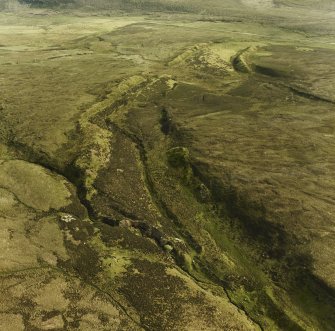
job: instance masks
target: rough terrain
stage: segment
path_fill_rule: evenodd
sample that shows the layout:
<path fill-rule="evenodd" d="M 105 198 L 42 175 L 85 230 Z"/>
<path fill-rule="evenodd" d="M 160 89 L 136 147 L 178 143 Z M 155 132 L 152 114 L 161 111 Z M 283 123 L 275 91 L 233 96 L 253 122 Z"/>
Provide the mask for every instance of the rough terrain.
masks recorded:
<path fill-rule="evenodd" d="M 0 261 L 0 330 L 195 330 L 301 330 L 332 331 L 335 327 L 335 264 L 333 256 L 335 245 L 335 123 L 334 14 L 330 3 L 322 0 L 317 7 L 309 2 L 302 5 L 280 1 L 243 1 L 237 6 L 227 1 L 225 10 L 204 12 L 198 2 L 186 11 L 169 6 L 157 7 L 154 13 L 101 11 L 97 14 L 71 9 L 31 8 L 8 1 L 0 14 Z M 137 9 L 149 11 L 152 7 L 145 2 Z"/>

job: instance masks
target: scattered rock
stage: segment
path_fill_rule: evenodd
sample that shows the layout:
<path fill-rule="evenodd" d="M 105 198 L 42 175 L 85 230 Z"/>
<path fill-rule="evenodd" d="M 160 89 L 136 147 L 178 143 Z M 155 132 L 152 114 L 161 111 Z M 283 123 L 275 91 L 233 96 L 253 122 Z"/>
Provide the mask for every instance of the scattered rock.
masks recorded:
<path fill-rule="evenodd" d="M 69 223 L 77 219 L 73 216 L 69 214 L 66 214 L 61 216 L 61 220 L 66 223 Z"/>
<path fill-rule="evenodd" d="M 174 249 L 171 245 L 167 244 L 165 245 L 163 246 L 165 247 L 163 247 L 165 251 L 169 253 Z"/>
<path fill-rule="evenodd" d="M 40 326 L 41 329 L 44 330 L 48 330 L 63 329 L 64 327 L 64 323 L 63 319 L 61 315 L 57 315 L 57 316 L 42 322 Z"/>
<path fill-rule="evenodd" d="M 119 224 L 120 227 L 131 227 L 132 225 L 132 221 L 128 219 L 124 219 L 120 221 Z"/>

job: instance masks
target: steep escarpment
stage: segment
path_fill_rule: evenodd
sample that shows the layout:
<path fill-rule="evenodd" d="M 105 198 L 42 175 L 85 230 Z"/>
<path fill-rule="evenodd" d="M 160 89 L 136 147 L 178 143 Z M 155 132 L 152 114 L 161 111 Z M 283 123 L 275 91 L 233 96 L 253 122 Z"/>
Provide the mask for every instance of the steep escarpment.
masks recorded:
<path fill-rule="evenodd" d="M 109 226 L 136 229 L 144 237 L 153 239 L 160 249 L 166 251 L 191 278 L 211 286 L 221 288 L 232 304 L 236 305 L 263 328 L 305 329 L 314 323 L 324 330 L 333 323 L 331 319 L 332 299 L 330 288 L 318 281 L 313 274 L 313 256 L 306 245 L 305 239 L 287 230 L 295 228 L 292 224 L 283 224 L 272 218 L 271 209 L 276 201 L 272 201 L 270 193 L 266 192 L 268 200 L 259 200 L 256 194 L 248 192 L 244 184 L 233 179 L 234 171 L 228 168 L 222 173 L 214 162 L 218 159 L 206 154 L 206 162 L 200 156 L 207 151 L 206 142 L 200 143 L 201 131 L 187 132 L 187 126 L 178 123 L 178 115 L 182 116 L 175 103 L 186 102 L 182 107 L 189 117 L 188 100 L 179 99 L 181 95 L 192 95 L 192 86 L 187 93 L 181 91 L 187 87 L 168 77 L 148 78 L 140 88 L 142 93 L 128 94 L 130 99 L 119 107 L 111 107 L 100 116 L 98 122 L 103 123 L 113 134 L 112 147 L 114 159 L 108 167 L 100 173 L 95 185 L 96 194 L 88 203 L 98 219 Z M 207 109 L 215 106 L 220 96 L 201 98 Z M 289 299 L 293 306 L 288 311 L 285 303 Z M 309 297 L 307 306 L 301 301 L 301 297 Z M 255 184 L 254 190 L 261 189 L 261 183 Z M 316 299 L 316 293 L 321 293 L 322 301 Z M 194 95 L 206 93 L 200 89 Z M 301 282 L 306 282 L 306 287 L 300 287 Z M 255 262 L 260 268 L 253 268 Z M 281 198 L 286 199 L 283 192 Z"/>

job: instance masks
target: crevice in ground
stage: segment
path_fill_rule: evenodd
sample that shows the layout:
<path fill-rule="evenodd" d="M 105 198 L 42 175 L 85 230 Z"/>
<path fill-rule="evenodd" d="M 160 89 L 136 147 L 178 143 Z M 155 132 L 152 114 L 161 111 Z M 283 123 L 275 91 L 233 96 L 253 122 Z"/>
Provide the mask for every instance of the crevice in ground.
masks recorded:
<path fill-rule="evenodd" d="M 198 270 L 203 277 L 210 282 L 207 284 L 218 286 L 225 292 L 230 303 L 242 311 L 262 330 L 264 330 L 263 326 L 251 316 L 247 309 L 245 309 L 234 300 L 227 289 L 228 283 L 221 279 L 206 267 L 198 256 L 201 252 L 201 247 L 192 236 L 183 226 L 177 216 L 168 206 L 157 191 L 149 169 L 146 149 L 144 143 L 137 135 L 122 128 L 110 119 L 105 122 L 108 129 L 112 131 L 117 132 L 134 143 L 139 152 L 141 162 L 143 166 L 145 184 L 152 198 L 160 213 L 166 218 L 173 221 L 176 231 L 192 250 L 196 253 L 196 257 Z M 120 221 L 110 219 L 107 217 L 98 217 L 97 212 L 92 205 L 86 198 L 86 190 L 83 183 L 83 171 L 74 165 L 61 169 L 53 164 L 47 154 L 41 152 L 37 152 L 32 148 L 20 143 L 15 142 L 14 147 L 22 153 L 22 157 L 33 163 L 38 164 L 54 173 L 64 177 L 77 188 L 77 194 L 81 203 L 86 209 L 92 221 L 105 223 L 114 226 L 118 226 Z M 205 174 L 194 164 L 191 164 L 194 175 L 209 188 L 216 204 L 230 205 L 234 206 L 234 194 L 222 194 L 222 187 L 218 185 L 211 186 L 212 180 Z M 116 211 L 135 222 L 131 225 L 137 227 L 143 235 L 154 239 L 160 247 L 170 243 L 164 238 L 164 234 L 154 227 L 149 227 L 145 221 L 140 221 L 136 220 L 136 215 L 130 214 L 120 208 Z M 183 135 L 177 132 L 167 110 L 161 112 L 162 118 L 161 122 L 163 134 L 169 135 L 174 139 L 178 139 Z M 181 254 L 174 249 L 171 253 L 177 265 L 187 273 L 197 283 L 201 282 L 195 274 L 186 267 Z M 239 211 L 231 209 L 232 215 L 238 217 L 241 223 L 245 223 L 249 224 L 250 218 Z M 126 104 L 126 102 L 122 101 L 110 106 L 108 112 L 113 111 Z M 228 196 L 229 201 L 222 201 L 221 196 Z M 93 284 L 90 285 L 110 296 Z M 150 330 L 144 326 L 137 324 L 146 330 Z M 181 140 L 174 143 L 180 144 Z M 112 204 L 112 208 L 118 208 Z M 258 227 L 252 229 L 254 232 Z M 297 331 L 300 328 L 296 326 Z"/>
<path fill-rule="evenodd" d="M 136 135 L 121 128 L 112 121 L 108 121 L 108 127 L 113 131 L 117 131 L 121 133 L 133 142 L 138 149 L 145 174 L 145 182 L 152 199 L 162 215 L 166 218 L 172 220 L 176 228 L 177 232 L 187 245 L 198 255 L 202 252 L 202 248 L 188 231 L 185 230 L 178 218 L 161 198 L 156 190 L 155 185 L 148 168 L 146 150 L 143 142 Z M 245 315 L 263 331 L 263 327 L 242 307 L 237 305 L 231 297 L 226 288 L 226 284 L 225 284 L 211 273 L 201 264 L 200 259 L 194 258 L 198 260 L 197 266 L 203 277 L 211 282 L 207 285 L 215 285 L 220 287 L 225 293 L 230 303 L 239 310 L 243 311 Z M 144 236 L 151 238 L 162 248 L 166 245 L 174 244 L 159 230 L 150 226 L 145 222 L 133 221 L 129 225 L 139 229 Z M 201 281 L 185 266 L 184 256 L 172 246 L 171 256 L 173 257 L 176 264 L 192 279 L 200 286 Z M 163 112 L 162 114 L 168 117 L 167 111 Z M 115 225 L 114 221 L 109 221 L 110 225 Z M 119 221 L 115 224 L 119 226 Z"/>
<path fill-rule="evenodd" d="M 251 206 L 249 200 L 248 196 L 242 196 L 245 203 L 245 208 L 239 204 L 241 192 L 236 191 L 232 184 L 225 186 L 208 172 L 207 165 L 200 162 L 191 157 L 190 164 L 194 176 L 210 191 L 211 203 L 215 208 L 218 217 L 233 219 L 238 221 L 241 238 L 247 238 L 250 244 L 254 243 L 261 244 L 261 248 L 259 252 L 267 252 L 272 259 L 277 261 L 276 274 L 270 274 L 270 279 L 272 283 L 287 292 L 288 288 L 298 286 L 299 282 L 303 282 L 307 280 L 313 283 L 318 290 L 308 291 L 307 295 L 312 299 L 315 295 L 316 291 L 321 291 L 325 297 L 328 297 L 327 293 L 333 292 L 325 283 L 319 284 L 312 274 L 312 262 L 310 257 L 298 251 L 288 252 L 289 242 L 296 240 L 287 233 L 283 227 L 277 226 L 266 219 L 265 215 L 260 219 L 253 218 L 247 211 L 251 208 L 256 208 L 261 210 L 261 206 Z M 297 330 L 302 330 L 302 327 L 299 325 L 272 302 L 268 300 L 267 304 L 273 312 L 273 316 L 276 323 L 280 320 L 282 324 L 284 318 L 276 319 L 279 315 L 286 316 L 286 322 L 280 326 L 287 328 Z M 223 288 L 233 304 L 234 302 L 229 293 L 230 284 L 222 280 L 204 265 L 201 265 L 201 261 L 197 261 L 202 273 L 215 284 L 217 284 Z M 162 114 L 164 119 L 168 119 L 169 127 L 173 127 L 173 130 L 168 130 L 172 139 L 177 139 L 176 144 L 187 145 L 188 138 L 184 139 L 182 134 L 178 132 L 179 128 L 173 124 L 172 119 L 166 109 Z M 292 278 L 285 284 L 286 278 L 280 278 L 285 274 L 287 277 L 288 272 Z M 334 297 L 322 303 L 323 305 L 332 304 Z M 306 270 L 309 270 L 309 275 L 306 275 Z M 248 311 L 243 309 L 249 317 Z M 261 328 L 264 326 L 258 324 Z M 166 126 L 161 128 L 166 129 Z"/>
<path fill-rule="evenodd" d="M 315 94 L 310 92 L 304 91 L 296 87 L 284 84 L 281 85 L 288 89 L 293 93 L 300 97 L 315 101 L 319 101 L 328 103 L 333 104 L 335 104 L 335 101 L 331 99 L 321 96 Z"/>
<path fill-rule="evenodd" d="M 172 220 L 178 231 L 183 237 L 186 241 L 189 246 L 196 251 L 201 251 L 201 247 L 195 241 L 190 233 L 185 232 L 178 218 L 160 197 L 154 186 L 154 183 L 151 177 L 150 172 L 148 168 L 146 151 L 144 144 L 139 137 L 123 129 L 113 122 L 109 120 L 107 124 L 109 129 L 113 131 L 117 131 L 126 137 L 134 143 L 139 152 L 141 162 L 143 166 L 145 178 L 144 178 L 146 186 L 149 192 L 151 197 L 161 214 L 166 218 Z"/>

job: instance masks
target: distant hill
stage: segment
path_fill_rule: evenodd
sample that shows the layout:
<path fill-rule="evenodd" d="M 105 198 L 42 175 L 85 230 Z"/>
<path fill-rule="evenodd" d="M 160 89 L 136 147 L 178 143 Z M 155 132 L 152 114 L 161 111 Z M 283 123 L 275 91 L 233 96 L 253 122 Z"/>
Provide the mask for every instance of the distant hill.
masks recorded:
<path fill-rule="evenodd" d="M 296 7 L 303 7 L 317 9 L 327 10 L 332 9 L 330 10 L 335 10 L 335 2 L 331 0 L 293 0 L 295 1 L 289 0 L 273 0 L 274 4 L 281 6 Z"/>
<path fill-rule="evenodd" d="M 58 6 L 89 7 L 99 9 L 106 9 L 143 10 L 161 10 L 191 12 L 197 12 L 209 8 L 218 7 L 235 6 L 237 1 L 227 0 L 225 1 L 211 0 L 204 2 L 197 0 L 183 0 L 179 1 L 173 0 L 18 0 L 22 3 L 37 7 L 54 7 Z"/>
<path fill-rule="evenodd" d="M 178 12 L 198 12 L 217 13 L 227 8 L 255 7 L 259 8 L 272 6 L 277 7 L 301 7 L 317 9 L 335 9 L 335 5 L 334 1 L 328 0 L 297 0 L 293 1 L 289 0 L 212 0 L 205 1 L 193 0 L 116 0 L 18 0 L 19 2 L 36 7 L 62 7 L 83 8 L 88 7 L 94 9 L 110 9 L 133 10 L 171 11 Z"/>
<path fill-rule="evenodd" d="M 153 11 L 190 12 L 197 13 L 221 14 L 227 9 L 255 8 L 259 9 L 273 7 L 293 7 L 310 9 L 335 10 L 335 2 L 330 0 L 242 0 L 209 0 L 205 1 L 197 0 L 113 0 L 15 0 L 23 4 L 27 4 L 33 7 L 56 8 L 62 7 L 71 8 L 89 8 L 92 10 L 117 10 L 132 11 L 136 10 Z"/>

